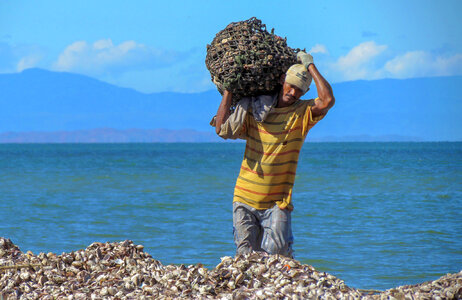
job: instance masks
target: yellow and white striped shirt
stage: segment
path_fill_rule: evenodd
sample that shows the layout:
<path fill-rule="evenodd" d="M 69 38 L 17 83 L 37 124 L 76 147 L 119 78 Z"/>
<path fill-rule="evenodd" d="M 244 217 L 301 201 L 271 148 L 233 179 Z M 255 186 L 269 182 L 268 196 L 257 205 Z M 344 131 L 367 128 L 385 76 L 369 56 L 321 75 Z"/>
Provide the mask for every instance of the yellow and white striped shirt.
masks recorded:
<path fill-rule="evenodd" d="M 273 108 L 264 121 L 260 123 L 256 121 L 250 112 L 246 116 L 242 131 L 247 141 L 244 157 L 234 191 L 234 201 L 245 203 L 257 209 L 267 209 L 273 207 L 275 203 L 282 209 L 286 208 L 293 209 L 291 201 L 292 189 L 294 183 L 299 154 L 307 133 L 323 116 L 312 118 L 311 108 L 316 100 L 310 100 L 299 100 L 290 106 L 281 108 Z"/>

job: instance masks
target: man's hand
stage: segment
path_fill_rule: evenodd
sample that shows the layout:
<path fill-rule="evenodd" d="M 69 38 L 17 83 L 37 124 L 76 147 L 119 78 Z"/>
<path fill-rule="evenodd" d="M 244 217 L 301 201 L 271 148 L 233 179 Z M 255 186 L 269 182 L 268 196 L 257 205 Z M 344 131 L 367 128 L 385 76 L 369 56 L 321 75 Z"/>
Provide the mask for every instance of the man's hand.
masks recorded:
<path fill-rule="evenodd" d="M 221 125 L 226 122 L 228 118 L 230 113 L 230 109 L 232 102 L 232 92 L 225 90 L 223 94 L 222 100 L 218 109 L 216 116 L 216 133 L 219 134 L 221 129 Z"/>
<path fill-rule="evenodd" d="M 310 64 L 313 64 L 313 59 L 312 55 L 308 54 L 303 51 L 301 51 L 297 53 L 297 60 L 306 67 L 307 71 Z"/>

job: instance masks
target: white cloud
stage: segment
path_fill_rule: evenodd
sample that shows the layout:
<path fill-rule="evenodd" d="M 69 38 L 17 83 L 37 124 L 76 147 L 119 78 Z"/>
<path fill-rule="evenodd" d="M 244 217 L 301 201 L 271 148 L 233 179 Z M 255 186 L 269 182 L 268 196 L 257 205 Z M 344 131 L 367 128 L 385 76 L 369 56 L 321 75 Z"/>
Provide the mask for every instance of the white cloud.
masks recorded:
<path fill-rule="evenodd" d="M 339 58 L 337 64 L 341 69 L 356 68 L 366 64 L 372 59 L 384 51 L 388 47 L 385 45 L 378 45 L 372 41 L 362 43 L 350 50 L 348 54 Z"/>
<path fill-rule="evenodd" d="M 6 73 L 19 72 L 23 70 L 29 68 L 36 67 L 41 63 L 43 56 L 43 50 L 39 47 L 35 45 L 26 45 L 24 44 L 16 45 L 3 42 L 0 42 L 0 73 Z"/>
<path fill-rule="evenodd" d="M 319 53 L 324 54 L 328 54 L 328 51 L 325 45 L 320 44 L 316 44 L 307 52 L 311 54 Z"/>
<path fill-rule="evenodd" d="M 206 68 L 204 61 L 204 53 L 203 48 L 193 48 L 188 51 L 188 56 L 179 63 L 163 68 L 144 70 L 132 70 L 114 75 L 102 76 L 98 76 L 99 79 L 119 86 L 133 88 L 141 92 L 150 93 L 167 91 L 187 93 L 193 93 L 216 89 L 211 80 L 210 74 Z"/>
<path fill-rule="evenodd" d="M 428 77 L 437 76 L 462 75 L 462 54 L 457 54 L 450 56 L 435 56 L 428 52 L 422 51 L 412 51 L 396 57 L 390 60 L 385 64 L 384 69 L 391 77 L 396 78 Z"/>
<path fill-rule="evenodd" d="M 337 59 L 330 57 L 318 61 L 322 69 L 328 76 L 329 80 L 336 82 L 365 79 L 363 80 L 372 80 L 386 78 L 405 78 L 424 77 L 445 76 L 462 75 L 462 53 L 447 55 L 436 54 L 426 51 L 411 51 L 403 54 L 391 55 L 391 51 L 387 51 L 389 47 L 386 45 L 379 45 L 373 41 L 369 41 L 360 44 L 352 48 L 346 55 L 342 56 Z"/>
<path fill-rule="evenodd" d="M 114 45 L 111 39 L 103 39 L 90 44 L 85 41 L 77 41 L 66 47 L 64 51 L 59 56 L 57 60 L 53 65 L 53 70 L 76 72 L 91 75 L 99 75 L 138 70 L 144 70 L 155 69 L 170 65 L 175 63 L 182 59 L 180 52 L 161 50 L 131 41 L 127 41 L 123 42 L 118 45 Z"/>
<path fill-rule="evenodd" d="M 387 49 L 387 45 L 377 45 L 374 41 L 369 41 L 360 44 L 351 49 L 345 56 L 341 56 L 335 63 L 331 64 L 331 69 L 336 73 L 340 80 L 353 80 L 369 78 L 370 79 L 374 79 L 380 76 L 380 72 L 374 68 L 375 64 L 375 59 Z"/>
<path fill-rule="evenodd" d="M 32 54 L 32 55 L 27 56 L 20 59 L 16 66 L 16 71 L 19 72 L 20 72 L 26 69 L 36 67 L 42 58 L 41 55 L 36 54 Z"/>

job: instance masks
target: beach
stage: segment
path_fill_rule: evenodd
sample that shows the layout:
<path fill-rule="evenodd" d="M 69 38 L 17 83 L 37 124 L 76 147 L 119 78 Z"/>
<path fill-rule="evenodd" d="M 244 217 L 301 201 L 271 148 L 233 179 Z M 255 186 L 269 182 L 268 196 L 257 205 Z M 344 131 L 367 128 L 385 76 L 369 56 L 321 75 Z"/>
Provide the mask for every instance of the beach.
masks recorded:
<path fill-rule="evenodd" d="M 330 274 L 318 271 L 310 265 L 304 265 L 296 260 L 276 255 L 268 255 L 256 252 L 235 257 L 222 257 L 220 263 L 214 269 L 207 269 L 202 264 L 190 265 L 164 265 L 144 251 L 144 246 L 135 244 L 129 240 L 112 243 L 94 243 L 84 249 L 58 255 L 54 253 L 40 253 L 36 255 L 31 252 L 24 253 L 10 239 L 0 238 L 0 299 L 235 299 L 460 299 L 462 295 L 462 271 L 444 276 L 433 281 L 415 285 L 398 287 L 384 291 L 357 289 L 346 285 L 344 281 Z"/>

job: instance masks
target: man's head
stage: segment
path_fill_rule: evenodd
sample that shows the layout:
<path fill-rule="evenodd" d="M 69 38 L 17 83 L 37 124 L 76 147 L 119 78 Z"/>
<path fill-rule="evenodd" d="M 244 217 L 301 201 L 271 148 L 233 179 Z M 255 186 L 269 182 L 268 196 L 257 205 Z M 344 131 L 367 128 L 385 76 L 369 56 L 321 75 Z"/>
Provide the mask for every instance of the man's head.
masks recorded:
<path fill-rule="evenodd" d="M 280 94 L 278 103 L 278 107 L 288 106 L 292 104 L 308 91 L 312 80 L 311 74 L 307 70 L 305 66 L 301 64 L 296 64 L 291 66 L 285 74 L 281 78 L 282 89 Z"/>

